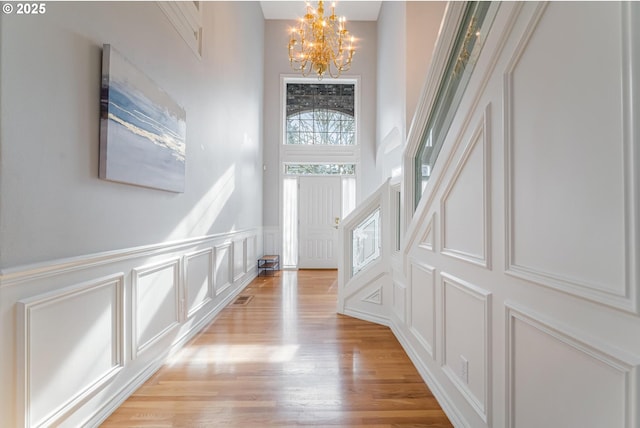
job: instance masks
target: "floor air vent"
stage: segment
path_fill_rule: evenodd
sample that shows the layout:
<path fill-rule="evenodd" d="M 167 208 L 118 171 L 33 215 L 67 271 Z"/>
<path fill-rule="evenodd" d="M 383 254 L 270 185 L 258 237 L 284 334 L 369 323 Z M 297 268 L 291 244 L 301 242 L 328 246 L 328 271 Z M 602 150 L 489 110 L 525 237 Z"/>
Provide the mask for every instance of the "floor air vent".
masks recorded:
<path fill-rule="evenodd" d="M 233 305 L 245 306 L 252 300 L 253 296 L 249 295 L 244 295 L 246 296 L 239 296 L 233 303 Z"/>

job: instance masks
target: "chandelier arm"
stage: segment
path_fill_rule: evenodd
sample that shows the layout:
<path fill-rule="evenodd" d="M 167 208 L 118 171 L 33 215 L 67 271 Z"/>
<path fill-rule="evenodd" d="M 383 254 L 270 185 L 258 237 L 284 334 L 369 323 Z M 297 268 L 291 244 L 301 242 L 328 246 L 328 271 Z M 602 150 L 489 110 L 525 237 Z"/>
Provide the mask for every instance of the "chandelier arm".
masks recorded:
<path fill-rule="evenodd" d="M 314 71 L 321 80 L 326 73 L 334 78 L 339 77 L 342 72 L 350 69 L 353 55 L 355 51 L 353 44 L 353 39 L 346 28 L 346 22 L 344 18 L 337 18 L 335 14 L 335 7 L 332 6 L 330 16 L 324 17 L 324 1 L 319 1 L 318 6 L 315 10 L 308 4 L 305 16 L 298 21 L 298 27 L 290 30 L 290 37 L 288 51 L 291 68 L 306 77 Z"/>

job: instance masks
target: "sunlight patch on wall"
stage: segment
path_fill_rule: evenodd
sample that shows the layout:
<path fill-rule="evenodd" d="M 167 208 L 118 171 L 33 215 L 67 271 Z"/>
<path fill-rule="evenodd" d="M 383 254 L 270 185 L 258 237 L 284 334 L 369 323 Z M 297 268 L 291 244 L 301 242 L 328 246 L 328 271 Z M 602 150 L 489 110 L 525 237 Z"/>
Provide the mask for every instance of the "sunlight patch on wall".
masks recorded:
<path fill-rule="evenodd" d="M 207 234 L 235 190 L 236 165 L 232 164 L 221 176 L 218 180 L 202 197 L 193 207 L 189 213 L 185 216 L 171 233 L 168 238 L 180 238 L 194 235 Z"/>

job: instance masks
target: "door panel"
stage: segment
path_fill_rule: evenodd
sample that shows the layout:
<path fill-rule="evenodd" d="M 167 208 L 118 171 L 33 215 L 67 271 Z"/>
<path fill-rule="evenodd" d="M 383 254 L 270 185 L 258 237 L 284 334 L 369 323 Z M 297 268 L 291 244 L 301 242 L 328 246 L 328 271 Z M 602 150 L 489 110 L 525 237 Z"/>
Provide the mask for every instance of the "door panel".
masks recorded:
<path fill-rule="evenodd" d="M 300 251 L 299 268 L 326 268 L 333 269 L 337 268 L 337 243 L 338 239 L 336 219 L 340 220 L 341 214 L 341 177 L 300 177 L 299 196 L 299 244 Z"/>

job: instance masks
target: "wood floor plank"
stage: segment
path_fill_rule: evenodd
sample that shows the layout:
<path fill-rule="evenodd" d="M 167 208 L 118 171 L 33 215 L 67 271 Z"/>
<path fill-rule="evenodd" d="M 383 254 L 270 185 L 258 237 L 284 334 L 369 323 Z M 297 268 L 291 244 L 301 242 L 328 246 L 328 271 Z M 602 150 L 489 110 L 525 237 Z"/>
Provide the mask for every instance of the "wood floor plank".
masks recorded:
<path fill-rule="evenodd" d="M 335 270 L 280 271 L 276 276 L 256 278 L 240 295 L 252 297 L 244 304 L 230 305 L 210 324 L 170 360 L 102 424 L 104 428 L 129 427 L 288 427 L 299 426 L 368 428 L 413 427 L 453 427 L 389 328 L 336 314 L 337 283 Z"/>

